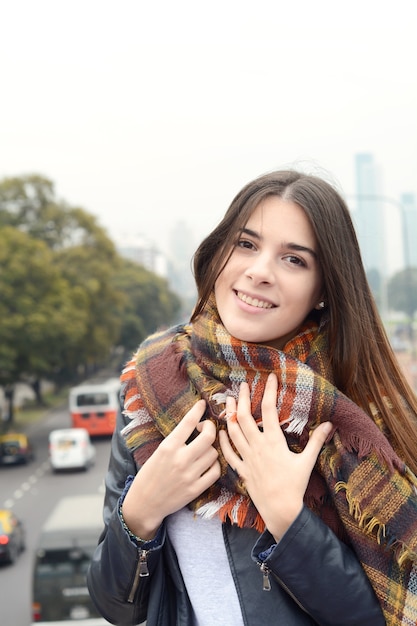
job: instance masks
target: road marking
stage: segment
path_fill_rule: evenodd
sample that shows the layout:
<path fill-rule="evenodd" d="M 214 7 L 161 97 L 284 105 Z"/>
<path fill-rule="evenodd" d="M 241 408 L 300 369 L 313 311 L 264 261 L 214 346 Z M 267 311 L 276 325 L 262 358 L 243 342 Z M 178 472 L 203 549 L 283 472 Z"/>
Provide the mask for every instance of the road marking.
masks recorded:
<path fill-rule="evenodd" d="M 7 499 L 4 503 L 4 508 L 10 509 L 14 506 L 15 502 L 23 497 L 24 493 L 30 491 L 33 486 L 37 483 L 38 479 L 42 477 L 45 473 L 45 472 L 49 467 L 49 461 L 44 461 L 41 465 L 37 467 L 34 474 L 33 474 L 24 482 L 21 485 L 14 493 L 12 498 Z"/>

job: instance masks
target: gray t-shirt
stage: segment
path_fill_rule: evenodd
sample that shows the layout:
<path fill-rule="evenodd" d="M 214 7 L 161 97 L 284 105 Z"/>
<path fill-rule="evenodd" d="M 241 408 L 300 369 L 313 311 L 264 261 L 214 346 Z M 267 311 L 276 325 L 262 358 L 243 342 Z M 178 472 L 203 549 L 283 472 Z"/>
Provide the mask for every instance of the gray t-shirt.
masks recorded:
<path fill-rule="evenodd" d="M 204 519 L 196 515 L 186 507 L 167 518 L 167 531 L 176 553 L 181 571 L 195 615 L 195 626 L 218 626 L 223 623 L 232 626 L 243 626 L 243 619 L 236 589 L 231 572 L 224 542 L 221 521 L 217 516 L 212 519 Z"/>

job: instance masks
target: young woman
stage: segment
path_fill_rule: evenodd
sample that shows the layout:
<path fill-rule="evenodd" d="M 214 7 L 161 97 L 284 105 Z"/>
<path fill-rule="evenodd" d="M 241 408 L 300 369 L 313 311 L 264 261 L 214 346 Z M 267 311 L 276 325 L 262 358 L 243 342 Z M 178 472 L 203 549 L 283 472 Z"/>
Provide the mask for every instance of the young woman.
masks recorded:
<path fill-rule="evenodd" d="M 323 180 L 292 171 L 278 171 L 253 180 L 237 195 L 221 222 L 199 247 L 193 261 L 199 296 L 190 322 L 147 338 L 123 372 L 124 408 L 113 437 L 104 508 L 105 529 L 87 575 L 90 593 L 102 615 L 112 623 L 182 626 L 338 625 L 415 624 L 417 617 L 417 498 L 416 493 L 417 403 L 392 353 L 368 285 L 348 209 L 337 192 Z"/>

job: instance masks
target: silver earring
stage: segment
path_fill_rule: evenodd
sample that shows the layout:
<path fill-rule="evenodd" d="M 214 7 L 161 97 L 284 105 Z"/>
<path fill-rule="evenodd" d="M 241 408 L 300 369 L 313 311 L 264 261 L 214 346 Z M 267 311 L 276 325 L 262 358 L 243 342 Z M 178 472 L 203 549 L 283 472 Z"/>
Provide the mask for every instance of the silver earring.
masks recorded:
<path fill-rule="evenodd" d="M 318 306 L 321 310 L 322 309 L 325 307 L 325 303 L 326 302 L 323 301 L 319 302 Z"/>

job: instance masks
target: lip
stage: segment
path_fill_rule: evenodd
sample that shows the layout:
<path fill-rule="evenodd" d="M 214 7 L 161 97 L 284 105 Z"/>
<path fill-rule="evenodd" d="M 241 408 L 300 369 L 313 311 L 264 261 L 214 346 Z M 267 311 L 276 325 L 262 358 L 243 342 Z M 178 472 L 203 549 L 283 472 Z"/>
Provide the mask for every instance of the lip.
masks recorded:
<path fill-rule="evenodd" d="M 266 312 L 276 308 L 277 305 L 269 299 L 259 295 L 246 292 L 239 289 L 233 289 L 238 304 L 245 310 L 253 312 L 256 311 L 262 312 Z M 262 303 L 263 306 L 259 306 L 250 302 L 245 301 L 242 297 L 250 299 L 248 300 L 253 301 L 257 303 Z"/>

